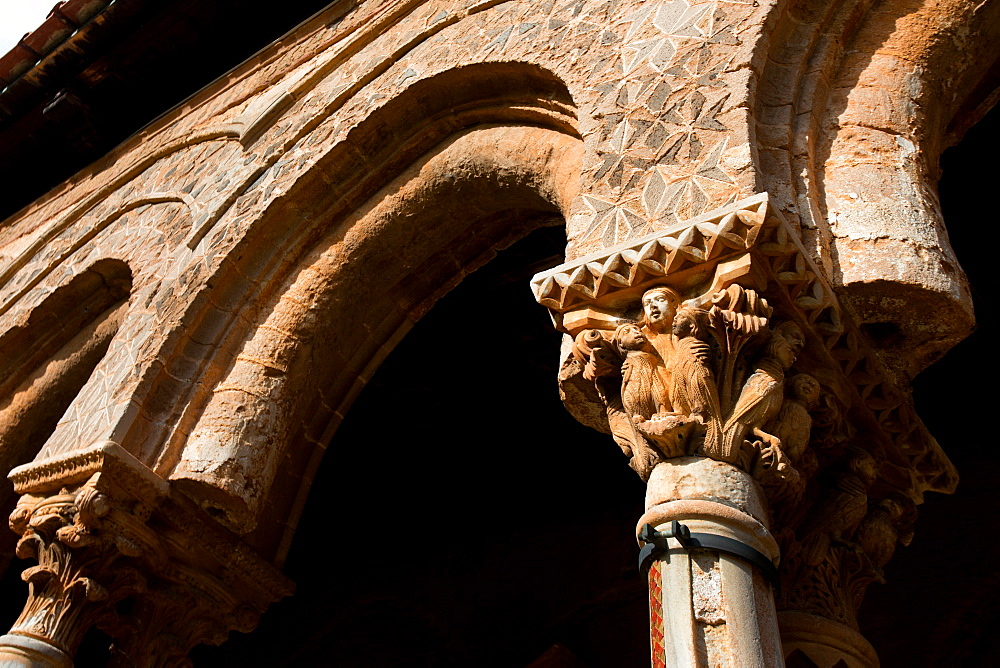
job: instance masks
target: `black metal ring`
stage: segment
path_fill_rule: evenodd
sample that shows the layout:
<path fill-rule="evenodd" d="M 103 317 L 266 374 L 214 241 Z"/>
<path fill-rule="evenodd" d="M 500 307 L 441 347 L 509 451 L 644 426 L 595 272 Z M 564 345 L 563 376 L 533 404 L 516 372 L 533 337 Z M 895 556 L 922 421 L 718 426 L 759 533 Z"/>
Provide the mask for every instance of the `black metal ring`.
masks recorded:
<path fill-rule="evenodd" d="M 668 531 L 657 532 L 650 524 L 645 525 L 638 537 L 646 543 L 640 551 L 639 562 L 640 570 L 645 571 L 652 561 L 668 550 L 667 538 L 672 537 L 676 539 L 684 550 L 699 549 L 709 549 L 739 557 L 759 569 L 767 580 L 776 588 L 779 583 L 779 573 L 772 560 L 756 549 L 738 540 L 721 535 L 701 533 L 691 533 L 688 527 L 675 520 Z"/>

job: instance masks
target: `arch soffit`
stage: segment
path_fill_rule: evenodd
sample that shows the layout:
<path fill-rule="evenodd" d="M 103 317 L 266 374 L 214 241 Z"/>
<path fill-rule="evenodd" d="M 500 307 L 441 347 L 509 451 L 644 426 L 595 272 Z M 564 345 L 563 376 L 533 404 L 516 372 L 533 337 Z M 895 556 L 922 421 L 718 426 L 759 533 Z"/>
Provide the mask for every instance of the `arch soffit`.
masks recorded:
<path fill-rule="evenodd" d="M 55 229 L 34 241 L 28 249 L 11 263 L 0 276 L 0 285 L 7 287 L 11 294 L 0 306 L 0 317 L 4 316 L 33 290 L 43 283 L 71 258 L 79 253 L 99 235 L 128 213 L 145 206 L 164 204 L 180 204 L 184 208 L 185 226 L 189 228 L 199 207 L 191 195 L 182 191 L 156 191 L 145 194 L 131 196 L 102 208 L 81 233 L 63 248 L 56 249 L 52 256 L 43 258 L 44 264 L 38 272 L 31 272 L 31 277 L 18 284 L 17 279 L 24 275 L 22 271 L 34 255 L 41 253 L 57 234 L 67 228 Z"/>
<path fill-rule="evenodd" d="M 113 259 L 102 259 L 87 266 L 51 292 L 23 323 L 8 329 L 0 336 L 0 471 L 4 476 L 15 466 L 26 463 L 35 456 L 65 410 L 102 358 L 117 330 L 132 287 L 132 272 L 126 263 Z M 11 488 L 0 485 L 0 503 L 5 503 Z"/>
<path fill-rule="evenodd" d="M 41 304 L 24 323 L 4 331 L 0 338 L 0 399 L 7 397 L 28 371 L 40 365 L 70 338 L 114 304 L 127 298 L 132 288 L 132 271 L 126 263 L 116 259 L 103 259 L 90 264 L 47 294 Z"/>
<path fill-rule="evenodd" d="M 563 213 L 578 188 L 581 141 L 576 131 L 572 100 L 559 79 L 539 68 L 519 62 L 458 67 L 414 85 L 366 119 L 258 219 L 233 251 L 185 318 L 192 328 L 186 337 L 219 351 L 205 357 L 186 379 L 187 399 L 177 399 L 177 369 L 188 364 L 176 363 L 187 347 L 183 341 L 174 341 L 158 383 L 154 381 L 145 404 L 186 406 L 185 415 L 151 415 L 144 425 L 127 433 L 123 441 L 164 474 L 178 461 L 179 450 L 209 396 L 196 397 L 199 387 L 210 387 L 223 380 L 222 372 L 268 317 L 251 315 L 254 305 L 269 304 L 272 310 L 281 306 L 280 295 L 310 270 L 308 258 L 319 259 L 317 244 L 389 258 L 387 239 L 396 234 L 396 247 L 406 246 L 398 230 L 414 241 L 436 237 L 442 247 L 433 257 L 405 268 L 411 279 L 402 283 L 411 286 L 463 275 L 494 248 Z M 368 338 L 377 352 L 400 325 L 366 323 L 380 330 Z M 363 221 L 355 211 L 372 210 L 382 201 L 381 213 Z M 506 209 L 519 223 L 513 226 L 496 217 Z M 376 273 L 371 264 L 352 260 L 350 267 Z M 407 318 L 416 319 L 421 309 L 413 298 Z M 433 278 L 421 272 L 438 262 Z M 166 447 L 161 449 L 166 433 L 175 430 Z M 428 304 L 440 294 L 423 294 Z M 342 303 L 348 287 L 339 285 Z"/>
<path fill-rule="evenodd" d="M 893 369 L 907 379 L 970 332 L 973 321 L 969 288 L 948 241 L 937 202 L 938 158 L 995 95 L 997 57 L 981 59 L 974 45 L 995 42 L 1000 25 L 997 8 L 954 0 L 934 4 L 925 0 L 857 0 L 837 4 L 794 0 L 781 4 L 772 15 L 773 28 L 757 54 L 761 75 L 754 102 L 758 167 L 765 189 L 789 210 L 789 219 L 802 225 L 803 237 L 862 323 L 891 323 L 901 335 L 882 348 Z"/>
<path fill-rule="evenodd" d="M 162 453 L 161 466 L 172 456 L 179 460 L 169 476 L 210 508 L 221 511 L 231 527 L 242 533 L 256 525 L 260 528 L 249 540 L 267 552 L 275 550 L 273 528 L 285 526 L 303 499 L 314 471 L 311 459 L 321 453 L 350 406 L 386 356 L 435 301 L 501 249 L 538 227 L 563 222 L 553 186 L 569 186 L 563 174 L 579 169 L 580 143 L 558 132 L 527 126 L 486 127 L 470 129 L 447 141 L 384 188 L 350 220 L 348 229 L 331 231 L 287 276 L 243 341 L 222 353 L 234 356 L 225 374 L 218 380 L 190 432 Z M 242 420 L 237 407 L 255 416 L 253 421 Z M 268 490 L 280 469 L 276 490 Z M 503 313 L 497 313 L 498 327 L 503 327 Z"/>
<path fill-rule="evenodd" d="M 1000 53 L 993 48 L 986 59 L 976 45 L 993 44 L 1000 35 L 1000 8 L 993 3 L 970 3 L 960 0 L 933 3 L 926 0 L 853 0 L 831 3 L 814 0 L 787 0 L 776 3 L 753 60 L 760 74 L 752 102 L 756 124 L 755 143 L 760 151 L 774 154 L 757 160 L 767 190 L 793 205 L 810 187 L 809 178 L 822 183 L 822 144 L 831 142 L 840 128 L 847 92 L 860 88 L 871 93 L 864 124 L 874 129 L 930 142 L 920 146 L 935 177 L 940 151 L 959 140 L 963 132 L 985 114 L 1000 95 Z M 919 84 L 901 88 L 897 79 L 886 75 L 886 58 L 909 63 Z M 802 219 L 807 225 L 822 224 L 823 217 L 793 210 L 790 220 Z"/>

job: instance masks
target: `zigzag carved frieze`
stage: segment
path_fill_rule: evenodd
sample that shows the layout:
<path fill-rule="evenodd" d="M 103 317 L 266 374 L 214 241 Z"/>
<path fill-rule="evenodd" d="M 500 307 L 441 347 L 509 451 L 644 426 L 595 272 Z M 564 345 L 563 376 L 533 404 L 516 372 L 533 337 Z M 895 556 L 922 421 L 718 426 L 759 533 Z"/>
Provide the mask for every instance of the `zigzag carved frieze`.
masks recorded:
<path fill-rule="evenodd" d="M 808 338 L 822 345 L 810 346 L 813 358 L 838 375 L 838 384 L 851 389 L 853 408 L 861 407 L 867 416 L 863 429 L 874 431 L 886 452 L 886 466 L 895 472 L 891 484 L 919 502 L 924 491 L 951 492 L 958 481 L 954 467 L 916 414 L 907 394 L 894 385 L 886 368 L 847 313 L 843 311 L 833 289 L 809 257 L 796 232 L 771 205 L 767 194 L 761 194 L 713 211 L 663 231 L 564 264 L 535 276 L 531 284 L 537 301 L 548 308 L 558 329 L 575 336 L 587 327 L 612 328 L 631 319 L 641 291 L 657 285 L 668 285 L 687 295 L 708 293 L 720 265 L 740 257 L 749 258 L 766 275 L 755 280 L 766 284 L 762 294 L 806 330 Z M 593 310 L 603 313 L 603 326 L 576 315 Z"/>
<path fill-rule="evenodd" d="M 535 276 L 530 284 L 538 302 L 561 314 L 580 304 L 600 301 L 602 297 L 625 288 L 639 288 L 664 277 L 707 262 L 714 262 L 747 250 L 754 245 L 761 231 L 767 226 L 774 227 L 775 221 L 767 221 L 766 216 L 767 196 L 747 199 L 729 207 L 619 246 L 575 260 Z"/>

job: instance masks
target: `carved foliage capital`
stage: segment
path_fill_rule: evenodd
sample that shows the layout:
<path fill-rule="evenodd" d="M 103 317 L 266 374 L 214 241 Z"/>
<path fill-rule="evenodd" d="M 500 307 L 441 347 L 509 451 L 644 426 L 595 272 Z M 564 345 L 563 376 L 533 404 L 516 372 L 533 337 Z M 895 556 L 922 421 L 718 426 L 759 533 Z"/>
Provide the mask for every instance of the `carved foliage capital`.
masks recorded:
<path fill-rule="evenodd" d="M 292 591 L 289 581 L 242 542 L 119 446 L 105 441 L 82 451 L 15 469 L 10 476 L 21 498 L 10 518 L 10 527 L 20 535 L 17 556 L 38 561 L 21 575 L 29 584 L 29 598 L 11 632 L 48 642 L 71 656 L 88 628 L 97 625 L 114 638 L 117 661 L 128 665 L 184 665 L 189 649 L 202 642 L 221 643 L 231 630 L 251 631 L 267 605 Z M 116 604 L 130 596 L 129 613 L 118 615 Z"/>
<path fill-rule="evenodd" d="M 765 193 L 646 237 L 565 264 L 535 276 L 531 284 L 538 302 L 548 307 L 557 327 L 572 338 L 571 352 L 559 374 L 565 398 L 590 404 L 588 409 L 568 404 L 570 411 L 611 434 L 644 479 L 658 462 L 688 455 L 705 456 L 737 466 L 754 475 L 769 500 L 772 528 L 783 552 L 781 607 L 808 611 L 850 626 L 867 584 L 876 581 L 898 542 L 908 542 L 924 491 L 952 492 L 958 478 L 953 466 L 916 415 L 905 388 L 897 388 L 875 350 L 838 301 L 834 291 Z"/>
<path fill-rule="evenodd" d="M 117 602 L 145 589 L 146 574 L 164 560 L 165 552 L 158 537 L 145 523 L 149 516 L 149 507 L 128 494 L 123 494 L 118 485 L 107 482 L 107 476 L 96 472 L 82 484 L 63 488 L 51 496 L 23 495 L 10 518 L 10 527 L 21 536 L 17 546 L 19 558 L 37 560 L 37 565 L 27 568 L 21 575 L 29 584 L 29 599 L 10 632 L 44 640 L 72 655 L 87 629 L 94 625 L 104 627 L 113 625 L 116 619 L 114 607 Z"/>
<path fill-rule="evenodd" d="M 802 245 L 796 232 L 772 206 L 768 194 L 760 194 L 645 237 L 570 262 L 535 276 L 531 284 L 537 300 L 548 308 L 558 329 L 573 337 L 575 358 L 562 374 L 564 383 L 598 382 L 597 391 L 566 392 L 614 403 L 613 383 L 596 379 L 622 374 L 621 400 L 629 394 L 624 373 L 652 365 L 658 373 L 644 372 L 652 389 L 640 392 L 646 412 L 662 413 L 673 384 L 690 381 L 679 393 L 713 403 L 712 388 L 691 378 L 709 379 L 716 385 L 722 431 L 743 391 L 752 389 L 745 383 L 760 365 L 784 371 L 783 394 L 804 407 L 811 421 L 809 443 L 827 446 L 819 463 L 822 467 L 847 458 L 846 446 L 860 429 L 870 435 L 861 446 L 875 457 L 880 484 L 919 503 L 925 490 L 951 492 L 958 479 L 953 466 L 917 417 L 904 389 L 895 387 L 890 375 Z M 686 381 L 673 380 L 672 367 L 687 364 Z M 734 456 L 724 434 L 711 435 L 721 440 L 722 458 Z M 610 411 L 605 426 L 623 444 Z M 657 447 L 657 458 L 685 455 Z M 765 424 L 749 424 L 750 435 Z M 779 338 L 792 345 L 783 353 Z M 703 418 L 712 405 L 694 413 Z M 674 322 L 681 310 L 685 323 Z M 674 334 L 675 324 L 685 329 Z M 792 351 L 790 364 L 783 359 Z"/>

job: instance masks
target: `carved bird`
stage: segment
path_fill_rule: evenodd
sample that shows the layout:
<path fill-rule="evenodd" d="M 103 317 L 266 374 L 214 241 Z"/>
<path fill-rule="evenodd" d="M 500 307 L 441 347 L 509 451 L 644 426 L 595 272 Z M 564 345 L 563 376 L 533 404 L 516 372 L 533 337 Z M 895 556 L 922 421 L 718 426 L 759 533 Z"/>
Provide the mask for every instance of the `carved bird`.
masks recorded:
<path fill-rule="evenodd" d="M 785 372 L 793 363 L 803 341 L 802 333 L 793 323 L 786 323 L 772 333 L 766 354 L 744 385 L 735 406 L 723 426 L 723 441 L 720 459 L 732 463 L 738 462 L 742 453 L 744 439 L 752 429 L 763 440 L 777 440 L 772 436 L 759 431 L 760 426 L 774 418 L 780 410 L 783 401 Z"/>
<path fill-rule="evenodd" d="M 671 400 L 674 410 L 685 415 L 694 415 L 707 427 L 703 449 L 710 457 L 719 454 L 721 429 L 721 413 L 718 390 L 711 367 L 712 349 L 706 341 L 708 311 L 686 307 L 678 310 L 673 323 L 673 333 L 676 339 L 671 377 Z"/>
<path fill-rule="evenodd" d="M 824 496 L 824 500 L 812 515 L 808 525 L 813 528 L 803 542 L 803 555 L 806 563 L 812 566 L 819 565 L 825 558 L 832 542 L 853 546 L 847 539 L 857 528 L 868 512 L 868 500 L 867 491 L 876 477 L 876 462 L 867 452 L 855 448 L 855 453 L 849 463 L 847 471 L 843 471 L 835 476 L 833 493 Z"/>
<path fill-rule="evenodd" d="M 819 384 L 811 375 L 799 373 L 786 381 L 787 395 L 770 430 L 780 441 L 785 454 L 796 465 L 808 446 L 813 421 L 809 412 L 815 405 L 819 396 Z"/>
<path fill-rule="evenodd" d="M 855 539 L 870 561 L 877 581 L 884 583 L 883 568 L 891 558 L 895 550 L 899 538 L 896 524 L 903 513 L 903 508 L 895 499 L 887 498 L 882 500 L 871 509 L 858 528 Z"/>
<path fill-rule="evenodd" d="M 746 436 L 753 429 L 774 417 L 780 409 L 782 403 L 784 376 L 784 370 L 772 360 L 766 359 L 760 362 L 754 372 L 747 380 L 742 389 L 735 407 L 723 426 L 723 441 L 719 459 L 732 463 L 739 459 Z"/>

